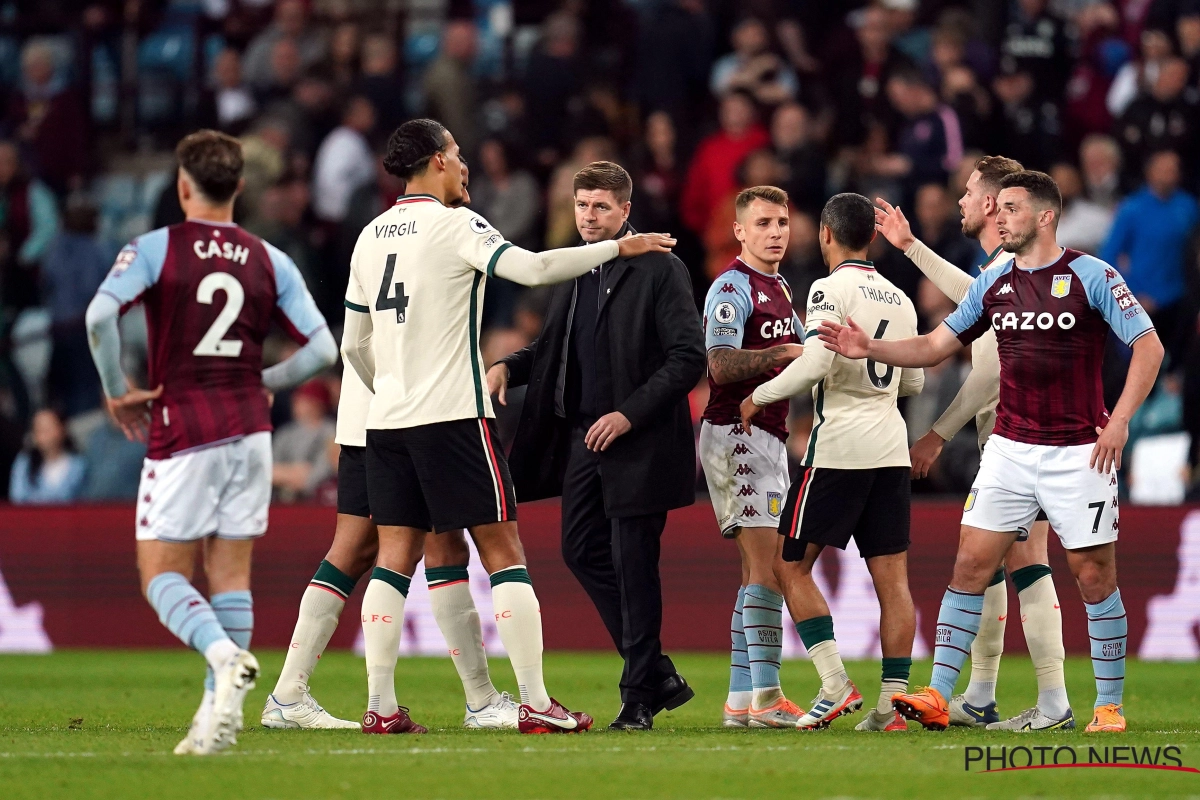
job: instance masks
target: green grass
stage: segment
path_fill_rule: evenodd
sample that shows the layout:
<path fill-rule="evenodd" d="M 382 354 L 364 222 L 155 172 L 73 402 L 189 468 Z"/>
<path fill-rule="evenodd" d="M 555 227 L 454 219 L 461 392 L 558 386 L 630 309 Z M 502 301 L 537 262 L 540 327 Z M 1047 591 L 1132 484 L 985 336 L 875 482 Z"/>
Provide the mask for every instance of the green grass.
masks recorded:
<path fill-rule="evenodd" d="M 1184 765 L 1200 768 L 1200 666 L 1131 662 L 1125 700 L 1132 731 L 1124 736 L 1087 736 L 1080 731 L 1038 735 L 1004 734 L 955 729 L 945 733 L 861 734 L 851 730 L 858 717 L 840 720 L 828 732 L 725 731 L 716 727 L 727 686 L 726 659 L 719 655 L 681 655 L 676 663 L 696 689 L 697 698 L 676 712 L 659 715 L 653 733 L 618 733 L 602 730 L 617 710 L 618 659 L 607 655 L 554 653 L 546 657 L 547 684 L 570 707 L 591 712 L 599 729 L 581 736 L 537 736 L 461 730 L 462 693 L 449 660 L 402 659 L 397 683 L 415 718 L 432 729 L 426 736 L 365 737 L 353 732 L 266 731 L 252 723 L 233 750 L 214 758 L 180 758 L 169 754 L 184 732 L 198 699 L 202 661 L 193 653 L 72 651 L 44 657 L 0 656 L 0 798 L 263 798 L 564 798 L 917 797 L 1200 797 L 1200 774 L 1132 769 L 1035 770 L 997 774 L 964 773 L 964 745 L 1073 745 L 1086 755 L 1088 745 L 1180 746 Z M 357 717 L 366 697 L 362 661 L 341 652 L 323 658 L 312 687 L 319 700 L 335 714 Z M 1032 702 L 1036 690 L 1028 659 L 1006 657 L 1001 674 L 1000 710 L 1013 714 Z M 1067 668 L 1069 689 L 1083 728 L 1095 692 L 1087 659 L 1072 659 Z M 281 652 L 258 652 L 266 676 L 246 702 L 246 723 L 254 722 L 282 662 Z M 802 705 L 810 699 L 818 680 L 808 662 L 787 662 L 783 684 Z M 869 703 L 878 693 L 878 664 L 863 662 L 848 667 Z M 492 663 L 498 687 L 512 689 L 511 669 L 502 659 Z M 914 667 L 915 680 L 926 680 L 929 662 Z"/>

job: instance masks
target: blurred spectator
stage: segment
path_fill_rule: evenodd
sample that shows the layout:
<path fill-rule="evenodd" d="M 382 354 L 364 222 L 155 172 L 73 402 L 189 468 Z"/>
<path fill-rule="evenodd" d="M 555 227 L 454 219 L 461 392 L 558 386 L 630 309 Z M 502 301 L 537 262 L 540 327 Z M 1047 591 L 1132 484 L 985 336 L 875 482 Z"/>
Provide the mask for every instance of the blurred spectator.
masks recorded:
<path fill-rule="evenodd" d="M 407 118 L 403 100 L 405 91 L 402 77 L 400 73 L 395 43 L 390 35 L 379 33 L 367 35 L 363 42 L 362 59 L 362 69 L 357 92 L 368 98 L 376 110 L 380 130 L 388 135 Z"/>
<path fill-rule="evenodd" d="M 329 56 L 328 61 L 334 84 L 344 90 L 353 86 L 358 78 L 360 63 L 361 34 L 357 23 L 345 20 L 334 28 L 329 44 Z"/>
<path fill-rule="evenodd" d="M 146 444 L 129 440 L 120 428 L 115 425 L 109 415 L 105 414 L 103 423 L 96 428 L 86 440 L 84 454 L 86 476 L 80 496 L 81 500 L 96 501 L 134 501 L 137 497 L 141 469 L 146 452 Z"/>
<path fill-rule="evenodd" d="M 333 129 L 338 126 L 347 99 L 354 96 L 346 93 L 338 93 L 326 68 L 319 66 L 309 69 L 294 83 L 286 97 L 279 98 L 268 107 L 265 116 L 279 120 L 287 126 L 289 137 L 289 147 L 282 152 L 291 156 L 290 168 L 305 171 L 294 159 L 310 159 L 314 157 L 319 146 Z"/>
<path fill-rule="evenodd" d="M 1068 39 L 1064 22 L 1048 10 L 1049 0 L 1017 0 L 1010 4 L 1010 17 L 1004 33 L 1000 49 L 1002 60 L 1014 61 L 1020 71 L 1029 73 L 1033 78 L 1035 99 L 1060 101 L 1063 96 L 1065 83 L 1070 71 L 1071 43 Z"/>
<path fill-rule="evenodd" d="M 1080 146 L 1079 157 L 1083 175 L 1084 193 L 1089 200 L 1110 209 L 1115 208 L 1120 190 L 1121 152 L 1115 140 L 1110 136 L 1103 134 L 1092 134 L 1085 138 Z"/>
<path fill-rule="evenodd" d="M 1200 140 L 1200 94 L 1196 89 L 1187 87 L 1188 69 L 1186 62 L 1178 58 L 1171 58 L 1161 65 L 1156 79 L 1149 91 L 1138 96 L 1128 107 L 1117 123 L 1118 137 L 1123 147 L 1125 175 L 1128 185 L 1134 185 L 1144 169 L 1147 155 L 1163 149 L 1171 149 L 1188 156 L 1182 162 L 1183 176 L 1188 186 L 1193 186 L 1196 175 L 1194 154 L 1196 142 Z"/>
<path fill-rule="evenodd" d="M 539 46 L 530 56 L 524 78 L 524 95 L 529 123 L 530 144 L 538 154 L 539 162 L 549 166 L 567 144 L 563 140 L 563 126 L 569 115 L 569 103 L 582 90 L 582 70 L 579 61 L 580 24 L 576 17 L 565 11 L 559 11 L 547 17 L 542 27 L 542 40 Z"/>
<path fill-rule="evenodd" d="M 956 65 L 946 70 L 940 84 L 940 95 L 943 101 L 954 113 L 958 120 L 964 147 L 980 148 L 988 146 L 993 136 L 993 115 L 994 103 L 990 94 L 978 80 L 975 72 L 965 65 Z"/>
<path fill-rule="evenodd" d="M 280 39 L 271 45 L 266 70 L 262 80 L 251 83 L 256 93 L 259 104 L 265 108 L 275 101 L 285 100 L 290 97 L 293 87 L 300 79 L 304 66 L 297 43 L 290 39 Z M 244 66 L 250 62 L 246 59 Z"/>
<path fill-rule="evenodd" d="M 275 59 L 275 46 L 282 41 L 288 41 L 294 46 L 295 72 L 319 62 L 325 57 L 325 41 L 321 31 L 308 25 L 308 6 L 306 0 L 276 0 L 274 21 L 250 43 L 245 52 L 244 73 L 247 81 L 257 89 L 266 89 L 274 83 L 275 71 L 272 63 Z"/>
<path fill-rule="evenodd" d="M 1188 62 L 1193 84 L 1200 82 L 1200 3 L 1195 0 L 1189 0 L 1183 3 L 1176 23 L 1176 36 L 1179 46 L 1179 55 Z"/>
<path fill-rule="evenodd" d="M 807 110 L 798 103 L 786 103 L 776 108 L 771 121 L 771 132 L 772 147 L 783 168 L 780 180 L 781 188 L 788 192 L 791 207 L 812 213 L 819 213 L 827 198 L 826 187 L 826 156 L 821 146 L 811 138 L 812 127 Z"/>
<path fill-rule="evenodd" d="M 68 204 L 64 217 L 64 230 L 53 239 L 42 262 L 41 275 L 42 298 L 51 315 L 52 352 L 48 380 L 51 402 L 60 407 L 68 418 L 95 408 L 100 386 L 89 351 L 84 317 L 87 307 L 107 273 L 113 255 L 96 237 L 96 208 L 81 200 L 72 200 Z"/>
<path fill-rule="evenodd" d="M 1002 151 L 1006 156 L 1016 159 L 1029 169 L 1045 169 L 1058 158 L 1061 148 L 1061 115 L 1057 103 L 1050 99 L 1042 99 L 1035 95 L 1035 78 L 1030 72 L 1018 69 L 1014 63 L 1007 60 L 1001 64 L 1000 71 L 992 85 L 1001 104 L 1000 115 L 993 147 Z"/>
<path fill-rule="evenodd" d="M 41 181 L 29 178 L 21 169 L 16 145 L 0 140 L 0 300 L 5 308 L 18 310 L 36 304 L 38 300 L 37 271 L 44 255 L 59 227 L 59 215 L 53 194 Z"/>
<path fill-rule="evenodd" d="M 342 304 L 345 295 L 341 293 L 348 281 L 350 260 L 359 235 L 366 226 L 386 209 L 390 208 L 405 189 L 405 183 L 387 172 L 382 163 L 382 155 L 377 154 L 375 161 L 375 171 L 373 180 L 362 185 L 352 193 L 347 206 L 347 212 L 339 226 L 334 247 L 335 256 L 332 263 L 325 263 L 323 272 L 331 286 L 338 287 L 338 293 L 331 296 L 334 306 L 331 310 L 334 320 L 343 313 L 336 307 Z"/>
<path fill-rule="evenodd" d="M 1080 54 L 1067 83 L 1064 110 L 1064 131 L 1068 147 L 1074 147 L 1086 136 L 1092 133 L 1107 131 L 1111 128 L 1112 117 L 1107 105 L 1107 97 L 1115 75 L 1129 57 L 1130 48 L 1120 35 L 1120 18 L 1114 6 L 1102 1 L 1082 8 L 1076 17 L 1080 41 Z"/>
<path fill-rule="evenodd" d="M 796 97 L 800 84 L 791 67 L 771 49 L 770 33 L 764 21 L 754 17 L 749 17 L 736 24 L 731 34 L 732 52 L 718 59 L 713 66 L 709 88 L 714 96 L 720 97 L 734 90 L 744 91 L 765 107 L 775 106 Z"/>
<path fill-rule="evenodd" d="M 789 243 L 784 260 L 780 266 L 780 272 L 790 285 L 793 306 L 803 319 L 806 309 L 806 302 L 811 285 L 816 280 L 828 275 L 828 268 L 821 255 L 819 245 L 817 216 L 792 208 L 789 217 Z"/>
<path fill-rule="evenodd" d="M 508 147 L 498 139 L 487 139 L 481 146 L 479 152 L 480 167 L 473 171 L 470 187 L 472 206 L 482 215 L 508 240 L 520 247 L 537 250 L 537 244 L 535 227 L 540 209 L 541 194 L 536 181 L 530 173 L 512 164 L 512 154 Z"/>
<path fill-rule="evenodd" d="M 1186 280 L 1184 263 L 1186 246 L 1200 219 L 1200 208 L 1193 196 L 1179 188 L 1181 176 L 1180 159 L 1174 151 L 1161 151 L 1149 156 L 1145 170 L 1146 184 L 1119 205 L 1109 236 L 1100 253 L 1101 259 L 1117 267 L 1126 278 L 1129 287 L 1153 321 L 1173 364 L 1177 364 L 1188 326 L 1181 316 Z"/>
<path fill-rule="evenodd" d="M 311 192 L 306 182 L 295 175 L 285 175 L 280 181 L 263 192 L 258 212 L 252 220 L 247 222 L 246 228 L 286 254 L 295 262 L 318 306 L 327 317 L 330 310 L 341 304 L 344 287 L 334 288 L 334 282 L 324 269 L 308 235 L 311 226 L 306 225 L 306 214 L 310 208 Z"/>
<path fill-rule="evenodd" d="M 706 269 L 708 284 L 728 268 L 732 261 L 740 255 L 741 247 L 733 232 L 733 225 L 736 220 L 735 199 L 740 190 L 746 187 L 778 184 L 783 173 L 783 166 L 770 149 L 764 148 L 748 154 L 737 170 L 737 181 L 712 210 L 704 237 L 707 254 Z"/>
<path fill-rule="evenodd" d="M 876 124 L 887 124 L 895 115 L 887 103 L 884 88 L 892 75 L 898 70 L 915 69 L 915 63 L 891 44 L 892 33 L 886 12 L 878 6 L 870 6 L 858 16 L 855 39 L 858 46 L 855 53 L 839 53 L 830 82 L 830 90 L 836 111 L 837 123 L 834 129 L 838 145 L 858 145 L 864 142 L 871 127 Z"/>
<path fill-rule="evenodd" d="M 676 124 L 697 121 L 706 94 L 713 41 L 712 23 L 706 13 L 703 0 L 668 0 L 655 5 L 644 25 L 640 26 L 637 63 L 635 69 L 635 97 L 645 115 L 661 110 L 667 112 Z"/>
<path fill-rule="evenodd" d="M 76 453 L 62 420 L 55 411 L 43 409 L 33 415 L 30 446 L 18 455 L 12 466 L 9 489 L 9 500 L 15 504 L 59 504 L 72 502 L 79 496 L 85 476 L 85 460 Z"/>
<path fill-rule="evenodd" d="M 214 86 L 208 101 L 211 105 L 204 115 L 209 119 L 208 124 L 221 130 L 235 135 L 241 133 L 250 122 L 258 109 L 253 93 L 243 81 L 240 57 L 236 50 L 226 48 L 220 52 L 214 62 L 212 79 Z"/>
<path fill-rule="evenodd" d="M 1072 164 L 1061 162 L 1053 166 L 1050 173 L 1059 187 L 1063 203 L 1062 213 L 1057 226 L 1057 241 L 1061 246 L 1075 249 L 1091 254 L 1096 254 L 1107 237 L 1113 221 L 1114 209 L 1089 200 L 1083 193 L 1083 182 L 1079 172 Z"/>
<path fill-rule="evenodd" d="M 887 18 L 894 45 L 915 62 L 922 63 L 928 61 L 931 44 L 931 36 L 928 28 L 916 26 L 918 0 L 881 0 L 880 4 L 887 12 Z"/>
<path fill-rule="evenodd" d="M 291 392 L 291 411 L 292 421 L 282 426 L 274 432 L 272 444 L 274 461 L 273 480 L 277 498 L 284 502 L 292 502 L 312 496 L 319 485 L 334 472 L 325 453 L 335 434 L 334 423 L 327 417 L 332 404 L 329 389 L 319 380 L 313 379 Z"/>
<path fill-rule="evenodd" d="M 921 241 L 943 258 L 965 271 L 969 271 L 975 259 L 978 245 L 963 235 L 959 218 L 952 201 L 943 182 L 924 184 L 916 192 L 914 202 L 915 232 Z"/>
<path fill-rule="evenodd" d="M 1106 98 L 1106 106 L 1113 118 L 1120 118 L 1138 95 L 1151 92 L 1158 80 L 1162 67 L 1172 56 L 1172 46 L 1169 34 L 1162 30 L 1148 29 L 1142 32 L 1140 40 L 1140 58 L 1124 63 L 1113 79 Z"/>
<path fill-rule="evenodd" d="M 329 222 L 339 222 L 346 214 L 350 197 L 355 190 L 373 179 L 375 172 L 375 158 L 371 150 L 367 137 L 375 125 L 375 113 L 370 101 L 361 95 L 348 99 L 343 109 L 341 125 L 330 133 L 321 144 L 313 165 L 313 207 L 318 217 Z"/>
<path fill-rule="evenodd" d="M 449 21 L 444 28 L 439 55 L 426 70 L 422 82 L 426 103 L 426 115 L 442 123 L 451 131 L 464 153 L 475 155 L 478 138 L 476 86 L 473 69 L 478 47 L 476 27 L 470 19 Z"/>
<path fill-rule="evenodd" d="M 291 136 L 289 126 L 280 119 L 267 117 L 260 120 L 249 135 L 242 138 L 244 163 L 243 176 L 245 183 L 240 199 L 246 208 L 250 209 L 251 219 L 259 213 L 263 193 L 283 176 L 288 167 L 287 156 L 291 147 Z M 175 194 L 173 186 L 163 190 Z"/>
<path fill-rule="evenodd" d="M 875 170 L 878 174 L 903 178 L 910 194 L 919 186 L 931 182 L 945 183 L 951 171 L 957 168 L 963 153 L 963 144 L 957 117 L 952 109 L 939 101 L 938 95 L 916 70 L 896 73 L 889 79 L 886 90 L 891 103 L 906 120 L 897 137 L 895 154 L 878 160 Z"/>
<path fill-rule="evenodd" d="M 90 150 L 88 140 L 89 121 L 84 103 L 75 90 L 69 88 L 56 63 L 54 50 L 43 41 L 34 38 L 23 48 L 21 60 L 22 77 L 20 86 L 11 93 L 4 129 L 22 145 L 28 171 L 40 179 L 57 194 L 61 195 L 81 185 L 84 174 L 88 171 Z"/>
<path fill-rule="evenodd" d="M 722 98 L 719 107 L 719 119 L 720 129 L 703 140 L 698 147 L 688 171 L 681 199 L 681 219 L 691 230 L 701 235 L 706 231 L 713 208 L 737 186 L 736 169 L 747 154 L 770 144 L 769 135 L 757 121 L 757 113 L 752 100 L 745 93 L 735 91 Z"/>

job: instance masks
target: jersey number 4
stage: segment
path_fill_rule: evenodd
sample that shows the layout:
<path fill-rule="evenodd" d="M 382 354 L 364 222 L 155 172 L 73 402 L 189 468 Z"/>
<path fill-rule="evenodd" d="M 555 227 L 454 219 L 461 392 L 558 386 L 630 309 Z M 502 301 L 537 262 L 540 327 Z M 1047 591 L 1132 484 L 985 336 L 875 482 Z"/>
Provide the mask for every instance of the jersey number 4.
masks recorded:
<path fill-rule="evenodd" d="M 404 292 L 404 286 L 402 282 L 392 283 L 396 260 L 396 254 L 390 254 L 387 258 L 384 272 L 375 307 L 380 311 L 391 309 L 395 310 L 397 323 L 404 323 L 406 318 L 406 310 L 409 300 L 408 296 Z M 388 296 L 394 290 L 394 295 Z"/>
<path fill-rule="evenodd" d="M 234 276 L 223 272 L 217 272 L 206 275 L 200 282 L 197 289 L 197 302 L 211 306 L 218 290 L 226 292 L 226 303 L 193 351 L 194 356 L 203 356 L 236 358 L 240 355 L 243 345 L 241 341 L 223 338 L 237 319 L 244 304 L 245 296 L 243 287 Z"/>
<path fill-rule="evenodd" d="M 866 362 L 866 368 L 868 377 L 871 382 L 876 388 L 883 389 L 887 388 L 891 382 L 894 374 L 894 367 L 889 365 L 881 376 L 878 374 L 877 369 L 878 364 L 874 360 L 868 359 Z M 884 319 L 880 321 L 873 338 L 877 340 L 882 339 L 890 320 Z"/>

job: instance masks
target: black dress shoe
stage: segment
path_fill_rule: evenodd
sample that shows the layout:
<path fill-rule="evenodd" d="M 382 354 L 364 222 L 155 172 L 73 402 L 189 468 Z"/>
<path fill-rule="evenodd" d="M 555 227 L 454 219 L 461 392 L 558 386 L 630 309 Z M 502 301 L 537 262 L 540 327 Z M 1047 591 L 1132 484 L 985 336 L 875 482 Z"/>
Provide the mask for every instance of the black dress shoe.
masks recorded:
<path fill-rule="evenodd" d="M 681 674 L 675 673 L 660 684 L 656 692 L 652 712 L 656 714 L 664 710 L 674 710 L 694 698 L 695 692 L 687 683 Z"/>
<path fill-rule="evenodd" d="M 609 728 L 615 730 L 651 730 L 653 726 L 653 716 L 649 707 L 641 703 L 623 703 L 621 710 L 615 720 L 610 724 Z"/>

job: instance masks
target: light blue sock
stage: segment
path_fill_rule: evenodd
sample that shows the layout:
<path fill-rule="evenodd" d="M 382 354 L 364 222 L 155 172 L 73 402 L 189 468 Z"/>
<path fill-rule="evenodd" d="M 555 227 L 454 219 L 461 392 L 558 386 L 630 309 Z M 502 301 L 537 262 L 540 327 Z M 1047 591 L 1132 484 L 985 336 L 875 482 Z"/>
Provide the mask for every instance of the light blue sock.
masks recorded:
<path fill-rule="evenodd" d="M 202 654 L 214 643 L 229 638 L 206 599 L 179 572 L 160 573 L 150 581 L 147 590 L 148 600 L 159 616 L 160 621 L 183 642 Z"/>
<path fill-rule="evenodd" d="M 743 626 L 743 608 L 746 588 L 740 586 L 731 623 L 731 638 L 732 642 L 729 692 L 750 692 L 753 687 L 748 660 L 747 642 Z"/>
<path fill-rule="evenodd" d="M 1085 604 L 1088 617 L 1088 630 L 1091 643 L 1091 656 L 1097 688 L 1096 706 L 1122 703 L 1128 628 L 1126 612 L 1121 599 L 1120 593 L 1118 589 L 1107 598 L 1096 604 Z"/>
<path fill-rule="evenodd" d="M 746 587 L 743 608 L 743 620 L 752 685 L 755 690 L 780 687 L 779 674 L 782 643 L 782 618 L 783 596 L 762 585 L 752 584 Z"/>
<path fill-rule="evenodd" d="M 251 592 L 246 589 L 215 594 L 211 596 L 212 610 L 230 638 L 242 649 L 249 649 L 253 627 L 253 604 Z M 205 688 L 211 690 L 215 688 L 215 679 L 211 666 L 206 671 Z"/>
<path fill-rule="evenodd" d="M 985 595 L 960 592 L 948 587 L 943 599 L 937 622 L 934 656 L 934 665 L 930 686 L 941 693 L 947 701 L 952 697 L 954 688 L 964 663 L 970 655 L 971 645 L 979 630 Z"/>

